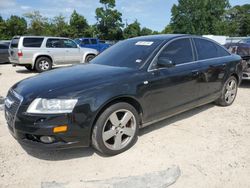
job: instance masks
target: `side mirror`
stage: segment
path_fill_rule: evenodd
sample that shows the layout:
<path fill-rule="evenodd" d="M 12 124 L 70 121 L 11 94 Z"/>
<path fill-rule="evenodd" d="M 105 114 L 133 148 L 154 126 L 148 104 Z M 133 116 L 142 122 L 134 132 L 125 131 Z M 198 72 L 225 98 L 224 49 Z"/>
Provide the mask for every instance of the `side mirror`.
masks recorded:
<path fill-rule="evenodd" d="M 172 61 L 165 57 L 159 57 L 157 62 L 157 66 L 161 68 L 163 67 L 170 68 L 175 66 L 175 65 Z"/>
<path fill-rule="evenodd" d="M 77 44 L 77 48 L 81 48 L 79 44 Z"/>

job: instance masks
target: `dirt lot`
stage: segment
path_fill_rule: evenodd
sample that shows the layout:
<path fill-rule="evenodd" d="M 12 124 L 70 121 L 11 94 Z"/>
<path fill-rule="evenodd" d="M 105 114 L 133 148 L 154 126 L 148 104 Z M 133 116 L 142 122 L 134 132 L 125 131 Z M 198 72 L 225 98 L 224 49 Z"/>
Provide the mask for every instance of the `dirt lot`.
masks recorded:
<path fill-rule="evenodd" d="M 69 187 L 97 187 L 98 182 L 104 187 L 126 187 L 124 186 L 119 186 L 120 178 L 124 181 L 130 182 L 130 179 L 124 180 L 124 178 L 133 176 L 142 178 L 134 180 L 136 183 L 129 187 L 161 187 L 166 187 L 167 183 L 160 183 L 166 181 L 168 177 L 163 175 L 161 172 L 165 172 L 175 176 L 176 181 L 171 187 L 175 188 L 192 187 L 212 187 L 223 188 L 250 187 L 250 86 L 250 82 L 244 82 L 240 88 L 235 102 L 231 107 L 224 108 L 209 104 L 184 113 L 146 128 L 140 131 L 140 136 L 136 145 L 126 152 L 114 157 L 105 157 L 100 155 L 90 148 L 83 148 L 79 149 L 47 152 L 22 148 L 9 133 L 4 118 L 3 111 L 0 111 L 0 187 L 17 187 L 21 188 L 52 187 L 60 188 Z M 15 83 L 20 80 L 34 75 L 34 73 L 30 73 L 23 68 L 18 67 L 14 68 L 9 65 L 0 65 L 0 96 L 6 96 L 8 89 Z M 155 177 L 151 179 L 147 175 Z M 112 184 L 113 180 L 117 183 Z"/>

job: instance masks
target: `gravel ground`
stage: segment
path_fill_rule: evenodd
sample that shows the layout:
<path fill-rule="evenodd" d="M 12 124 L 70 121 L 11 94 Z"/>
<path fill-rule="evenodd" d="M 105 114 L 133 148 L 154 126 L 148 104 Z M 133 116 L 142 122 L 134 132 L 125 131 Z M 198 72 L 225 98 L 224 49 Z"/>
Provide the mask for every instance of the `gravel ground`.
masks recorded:
<path fill-rule="evenodd" d="M 0 110 L 0 187 L 36 188 L 37 187 L 47 188 L 82 187 L 88 187 L 90 182 L 93 188 L 101 184 L 106 185 L 102 187 L 125 187 L 118 185 L 124 181 L 132 183 L 130 181 L 135 182 L 134 187 L 140 187 L 140 182 L 145 187 L 165 187 L 170 184 L 175 183 L 170 187 L 177 188 L 189 187 L 230 188 L 241 187 L 243 188 L 250 187 L 250 150 L 250 82 L 244 82 L 240 88 L 235 102 L 232 106 L 225 108 L 209 104 L 181 114 L 141 130 L 137 144 L 126 152 L 114 157 L 105 157 L 100 155 L 90 148 L 83 148 L 70 150 L 56 151 L 41 151 L 22 148 L 9 133 L 7 127 L 2 110 Z M 0 96 L 6 96 L 8 89 L 15 83 L 20 80 L 35 75 L 20 67 L 15 68 L 10 65 L 0 65 Z M 155 177 L 155 182 L 149 181 L 145 184 L 149 176 Z M 111 182 L 120 182 L 115 185 Z"/>

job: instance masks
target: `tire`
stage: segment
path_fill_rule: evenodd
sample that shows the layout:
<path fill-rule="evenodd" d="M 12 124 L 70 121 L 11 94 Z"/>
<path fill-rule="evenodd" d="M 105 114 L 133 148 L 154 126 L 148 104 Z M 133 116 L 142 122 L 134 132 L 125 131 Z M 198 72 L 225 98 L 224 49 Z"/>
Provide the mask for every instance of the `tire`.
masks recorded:
<path fill-rule="evenodd" d="M 52 62 L 49 58 L 45 57 L 41 57 L 37 59 L 35 65 L 35 70 L 40 73 L 43 72 L 47 71 L 52 69 Z"/>
<path fill-rule="evenodd" d="M 95 55 L 87 55 L 86 60 L 85 58 L 85 62 L 87 62 L 87 63 L 91 61 L 91 60 L 95 58 Z"/>
<path fill-rule="evenodd" d="M 238 87 L 238 80 L 233 76 L 231 76 L 225 83 L 222 90 L 222 94 L 220 98 L 216 101 L 216 105 L 217 104 L 221 106 L 228 106 L 232 105 L 237 95 Z"/>
<path fill-rule="evenodd" d="M 116 155 L 123 152 L 127 150 L 133 146 L 137 140 L 138 135 L 139 119 L 138 113 L 134 107 L 127 103 L 121 102 L 122 103 L 117 103 L 109 107 L 105 110 L 102 113 L 98 118 L 94 126 L 92 133 L 92 143 L 93 147 L 103 154 L 108 155 Z M 125 118 L 122 123 L 122 118 Z"/>
<path fill-rule="evenodd" d="M 32 65 L 25 65 L 25 68 L 30 71 L 33 71 Z"/>

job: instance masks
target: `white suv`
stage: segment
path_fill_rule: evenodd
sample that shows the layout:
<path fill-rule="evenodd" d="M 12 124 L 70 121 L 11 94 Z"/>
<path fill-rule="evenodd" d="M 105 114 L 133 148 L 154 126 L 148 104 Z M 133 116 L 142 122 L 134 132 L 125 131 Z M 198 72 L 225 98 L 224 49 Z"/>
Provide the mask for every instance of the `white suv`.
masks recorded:
<path fill-rule="evenodd" d="M 30 36 L 29 36 L 18 36 L 13 38 L 9 47 L 10 61 L 13 65 L 24 66 L 29 70 L 35 70 L 39 72 L 43 72 L 51 69 L 53 65 L 60 65 L 81 63 L 88 62 L 94 58 L 98 53 L 98 51 L 93 49 L 87 48 L 81 48 L 72 40 L 67 38 L 55 37 Z"/>

